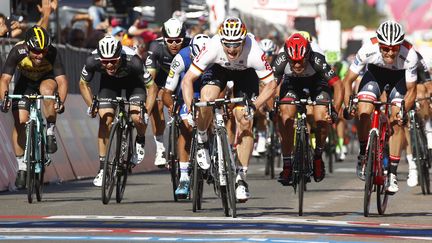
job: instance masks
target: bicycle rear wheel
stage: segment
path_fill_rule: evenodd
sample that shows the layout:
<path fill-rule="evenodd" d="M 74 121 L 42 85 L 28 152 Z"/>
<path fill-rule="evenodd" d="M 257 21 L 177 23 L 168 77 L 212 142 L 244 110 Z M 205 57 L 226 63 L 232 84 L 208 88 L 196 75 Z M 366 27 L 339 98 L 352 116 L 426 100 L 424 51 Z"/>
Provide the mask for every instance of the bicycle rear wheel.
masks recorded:
<path fill-rule="evenodd" d="M 379 182 L 376 186 L 377 202 L 377 206 L 378 212 L 381 216 L 382 215 L 384 214 L 386 210 L 387 204 L 389 198 L 389 194 L 386 191 L 386 184 L 388 183 L 388 179 L 385 173 L 386 168 L 382 168 L 381 171 L 381 177 L 384 178 L 384 182 L 383 184 L 379 184 Z M 388 148 L 385 148 L 383 149 L 387 149 L 386 154 L 389 154 Z M 382 165 L 384 164 L 380 163 L 378 164 Z"/>
<path fill-rule="evenodd" d="M 116 178 L 117 166 L 119 160 L 120 150 L 120 143 L 121 137 L 119 123 L 115 122 L 112 126 L 110 133 L 106 157 L 104 163 L 103 175 L 102 184 L 102 200 L 103 204 L 108 204 L 111 198 L 114 187 L 116 184 L 117 176 Z"/>
<path fill-rule="evenodd" d="M 235 182 L 236 178 L 235 167 L 235 161 L 233 161 L 233 157 L 230 150 L 232 148 L 228 142 L 227 134 L 225 128 L 221 128 L 218 135 L 221 139 L 223 156 L 226 178 L 227 185 L 225 189 L 226 189 L 227 200 L 229 208 L 230 214 L 234 219 L 237 215 L 236 214 L 236 199 Z"/>
<path fill-rule="evenodd" d="M 175 192 L 179 184 L 180 176 L 180 172 L 179 163 L 177 157 L 177 146 L 176 148 L 177 143 L 178 133 L 177 121 L 177 117 L 178 116 L 174 115 L 169 128 L 169 140 L 168 147 L 167 160 L 169 165 L 172 185 L 172 189 L 174 201 L 178 202 L 178 198 Z"/>
<path fill-rule="evenodd" d="M 123 130 L 120 145 L 121 148 L 117 173 L 116 174 L 117 178 L 116 183 L 116 202 L 119 203 L 122 201 L 127 182 L 128 176 L 128 172 L 131 166 L 130 162 L 132 158 L 133 152 L 132 129 L 132 127 L 128 125 L 126 129 Z"/>
<path fill-rule="evenodd" d="M 378 143 L 377 144 L 378 137 L 376 132 L 371 132 L 367 149 L 367 154 L 368 154 L 366 167 L 365 170 L 365 177 L 364 198 L 364 216 L 367 217 L 369 216 L 370 204 L 370 200 L 373 190 L 374 183 L 373 166 L 374 162 L 376 158 L 377 152 L 376 150 Z"/>
<path fill-rule="evenodd" d="M 26 130 L 26 155 L 25 159 L 27 167 L 27 176 L 26 180 L 27 192 L 27 198 L 29 203 L 33 203 L 33 197 L 35 185 L 35 151 L 35 145 L 34 141 L 35 137 L 35 123 L 32 119 L 27 125 Z"/>

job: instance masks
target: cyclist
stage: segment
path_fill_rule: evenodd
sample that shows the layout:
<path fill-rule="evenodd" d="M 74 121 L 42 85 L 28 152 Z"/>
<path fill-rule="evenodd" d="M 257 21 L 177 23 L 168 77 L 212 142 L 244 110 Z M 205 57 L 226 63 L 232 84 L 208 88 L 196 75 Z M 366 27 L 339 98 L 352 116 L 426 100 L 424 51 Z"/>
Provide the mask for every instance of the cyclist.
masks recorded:
<path fill-rule="evenodd" d="M 258 137 L 257 141 L 254 145 L 254 149 L 252 153 L 253 156 L 260 156 L 260 153 L 264 153 L 266 150 L 266 118 L 264 110 L 260 109 L 255 113 L 255 117 L 257 133 Z M 266 61 L 272 66 L 275 56 L 276 50 L 276 46 L 274 42 L 270 39 L 264 39 L 259 42 L 259 45 L 264 52 L 266 56 Z M 268 106 L 272 108 L 272 105 Z"/>
<path fill-rule="evenodd" d="M 340 109 L 343 97 L 343 87 L 341 81 L 332 69 L 330 65 L 326 63 L 324 55 L 316 51 L 307 39 L 306 40 L 300 33 L 295 33 L 286 40 L 284 47 L 284 51 L 277 56 L 274 68 L 276 77 L 283 77 L 280 93 L 281 100 L 291 101 L 301 98 L 306 98 L 305 89 L 308 89 L 312 100 L 323 102 L 327 102 L 331 101 L 331 85 L 334 90 L 334 112 L 329 117 L 327 107 L 323 106 L 313 106 L 313 117 L 317 125 L 315 129 L 316 138 L 316 142 L 313 165 L 313 177 L 316 182 L 321 181 L 325 176 L 325 170 L 322 158 L 322 154 L 329 127 L 328 123 L 335 119 L 335 112 Z M 296 113 L 296 107 L 291 105 L 281 105 L 280 109 L 281 119 L 280 128 L 283 158 L 284 163 L 283 170 L 280 174 L 278 181 L 284 185 L 290 185 L 292 178 L 292 154 L 294 134 L 294 130 L 293 126 Z"/>
<path fill-rule="evenodd" d="M 148 56 L 146 60 L 146 66 L 158 86 L 158 97 L 162 96 L 163 88 L 165 84 L 172 61 L 175 55 L 183 48 L 189 46 L 190 39 L 185 37 L 186 31 L 184 24 L 177 19 L 171 18 L 164 23 L 162 29 L 162 37 L 151 43 L 149 49 Z M 155 165 L 163 169 L 166 166 L 165 149 L 163 142 L 163 135 L 165 128 L 165 120 L 163 112 L 163 102 L 157 102 L 157 105 L 154 106 L 150 117 L 152 122 L 154 137 L 156 145 L 156 154 Z"/>
<path fill-rule="evenodd" d="M 175 194 L 180 198 L 186 198 L 189 192 L 190 179 L 189 176 L 189 168 L 190 164 L 189 159 L 192 130 L 193 123 L 193 119 L 182 99 L 181 90 L 179 84 L 179 82 L 191 65 L 193 58 L 195 58 L 203 48 L 205 44 L 209 41 L 210 37 L 204 34 L 197 34 L 192 40 L 189 46 L 182 49 L 173 59 L 170 70 L 164 89 L 163 98 L 164 104 L 168 107 L 171 112 L 175 113 L 171 96 L 175 91 L 178 95 L 178 99 L 180 103 L 179 108 L 180 106 L 179 114 L 183 122 L 180 127 L 180 133 L 178 139 L 177 148 L 179 155 L 180 178 L 180 182 Z M 201 86 L 201 82 L 194 82 L 194 97 L 199 99 L 199 91 Z"/>
<path fill-rule="evenodd" d="M 151 76 L 145 68 L 142 61 L 133 49 L 121 45 L 120 41 L 111 35 L 107 35 L 100 40 L 96 49 L 88 57 L 82 70 L 79 85 L 81 93 L 85 102 L 88 107 L 87 114 L 94 119 L 96 112 L 91 110 L 93 93 L 90 86 L 90 83 L 96 72 L 101 73 L 100 86 L 98 94 L 99 102 L 98 112 L 100 117 L 99 122 L 98 140 L 100 167 L 99 172 L 93 182 L 95 186 L 102 186 L 103 164 L 105 160 L 106 152 L 106 145 L 108 142 L 110 130 L 114 117 L 114 106 L 108 101 L 104 101 L 104 99 L 114 99 L 121 96 L 122 89 L 126 90 L 126 97 L 131 101 L 136 102 L 145 101 L 146 110 L 150 110 L 153 106 L 156 94 L 156 87 Z M 135 153 L 131 162 L 137 164 L 143 160 L 145 153 L 145 132 L 147 125 L 145 117 L 140 117 L 139 106 L 131 105 L 131 117 L 136 128 L 137 132 L 135 143 Z"/>
<path fill-rule="evenodd" d="M 46 151 L 51 154 L 57 151 L 57 145 L 55 135 L 55 131 L 56 113 L 62 113 L 64 110 L 64 104 L 67 94 L 68 81 L 65 74 L 59 53 L 55 47 L 51 45 L 51 39 L 47 31 L 42 27 L 35 25 L 26 31 L 24 42 L 20 42 L 12 48 L 6 60 L 0 80 L 0 98 L 4 99 L 5 91 L 8 91 L 12 77 L 15 73 L 15 85 L 14 94 L 33 94 L 52 95 L 58 91 L 62 105 L 57 106 L 53 100 L 43 100 L 44 112 L 47 122 L 47 138 Z M 26 165 L 23 157 L 26 137 L 25 134 L 25 125 L 29 118 L 29 103 L 24 99 L 18 101 L 14 100 L 12 106 L 14 121 L 14 128 L 12 137 L 15 153 L 18 163 L 18 172 L 15 184 L 19 190 L 26 186 Z M 3 108 L 3 111 L 7 111 L 10 104 Z"/>
<path fill-rule="evenodd" d="M 363 77 L 359 86 L 359 91 L 357 95 L 359 99 L 376 100 L 379 98 L 384 89 L 385 85 L 390 85 L 391 91 L 389 98 L 392 103 L 400 104 L 403 99 L 405 100 L 405 108 L 410 109 L 414 103 L 416 95 L 417 65 L 418 60 L 416 52 L 411 44 L 404 39 L 404 31 L 401 25 L 393 21 L 389 20 L 380 24 L 376 32 L 376 36 L 365 42 L 356 55 L 356 57 L 344 79 L 345 93 L 345 105 L 347 107 L 352 90 L 352 84 L 359 75 L 359 73 L 367 64 L 367 70 Z M 397 179 L 397 167 L 399 163 L 403 137 L 402 120 L 406 115 L 399 116 L 400 107 L 392 106 L 390 121 L 393 132 L 390 137 L 389 144 L 390 151 L 389 180 L 388 192 L 395 193 L 398 191 Z M 373 105 L 368 103 L 359 103 L 357 112 L 359 117 L 358 130 L 358 137 L 360 145 L 360 153 L 358 158 L 357 171 L 357 176 L 364 181 L 364 172 L 365 156 L 369 130 L 370 130 L 370 116 L 374 109 Z"/>
<path fill-rule="evenodd" d="M 182 90 L 185 103 L 190 108 L 193 96 L 193 83 L 203 74 L 202 80 L 201 97 L 201 101 L 210 101 L 216 99 L 225 87 L 227 82 L 231 80 L 234 82 L 234 97 L 240 97 L 245 94 L 251 97 L 253 93 L 258 94 L 259 82 L 266 84 L 257 98 L 252 104 L 249 111 L 246 111 L 243 106 L 238 106 L 233 109 L 233 113 L 235 117 L 238 137 L 237 136 L 238 145 L 237 149 L 239 162 L 238 173 L 236 180 L 236 198 L 241 202 L 245 202 L 250 196 L 246 179 L 247 169 L 250 157 L 253 147 L 252 129 L 253 107 L 259 108 L 264 105 L 266 101 L 274 95 L 276 85 L 271 67 L 265 59 L 265 55 L 254 38 L 247 34 L 247 30 L 245 25 L 240 18 L 228 17 L 222 23 L 219 27 L 218 32 L 206 45 L 200 53 L 194 60 L 182 81 Z M 207 140 L 207 130 L 212 120 L 212 109 L 207 107 L 201 109 L 197 120 L 198 136 L 198 142 L 197 161 L 203 169 L 208 169 L 210 165 L 210 161 Z"/>
<path fill-rule="evenodd" d="M 430 96 L 427 91 L 427 86 L 425 85 L 430 85 L 431 77 L 429 70 L 427 65 L 421 54 L 417 52 L 418 61 L 417 72 L 416 99 L 422 99 Z M 417 167 L 413 157 L 411 143 L 411 139 L 409 131 L 408 126 L 404 126 L 405 136 L 407 141 L 406 156 L 408 163 L 408 172 L 407 185 L 412 188 L 418 184 L 418 178 Z M 426 100 L 420 100 L 418 108 L 416 105 L 416 111 L 420 119 L 424 121 L 426 125 L 430 125 L 430 109 L 429 104 L 431 103 Z M 428 149 L 430 145 L 430 141 L 428 139 Z M 426 130 L 428 127 L 423 128 Z"/>

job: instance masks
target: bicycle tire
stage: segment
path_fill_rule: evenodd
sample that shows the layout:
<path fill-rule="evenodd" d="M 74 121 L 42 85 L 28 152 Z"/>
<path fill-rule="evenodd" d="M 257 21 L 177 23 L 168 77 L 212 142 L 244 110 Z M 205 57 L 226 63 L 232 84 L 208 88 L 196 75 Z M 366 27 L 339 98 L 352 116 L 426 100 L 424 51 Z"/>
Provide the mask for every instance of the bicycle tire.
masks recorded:
<path fill-rule="evenodd" d="M 175 114 L 169 128 L 169 138 L 167 159 L 169 166 L 172 185 L 172 190 L 174 201 L 177 202 L 178 198 L 175 192 L 179 184 L 180 177 L 180 173 L 179 164 L 177 157 L 177 147 L 176 147 L 178 135 L 177 118 Z"/>
<path fill-rule="evenodd" d="M 423 179 L 422 182 L 422 191 L 423 195 L 431 194 L 430 193 L 430 179 L 428 163 L 429 159 L 429 152 L 427 146 L 427 139 L 422 124 L 419 124 L 419 128 L 418 132 L 419 136 L 420 146 L 422 154 L 420 164 L 422 171 L 421 171 Z"/>
<path fill-rule="evenodd" d="M 105 158 L 103 170 L 102 189 L 102 200 L 103 204 L 108 204 L 111 198 L 114 187 L 116 185 L 116 181 L 117 177 L 116 176 L 117 164 L 119 159 L 120 149 L 120 142 L 121 136 L 118 131 L 120 128 L 119 123 L 115 122 L 112 126 L 110 133 L 109 140 L 107 148 L 107 153 Z"/>
<path fill-rule="evenodd" d="M 41 167 L 39 173 L 36 173 L 35 178 L 35 188 L 36 198 L 39 203 L 42 200 L 43 192 L 44 175 L 45 169 L 46 156 L 45 145 L 44 133 L 40 133 L 40 151 L 41 155 L 40 157 L 40 161 L 37 162 L 40 167 Z"/>
<path fill-rule="evenodd" d="M 299 133 L 297 137 L 299 137 L 299 138 L 296 144 L 296 154 L 298 155 L 297 160 L 297 174 L 298 178 L 297 182 L 298 186 L 297 185 L 298 199 L 298 215 L 301 216 L 303 215 L 304 199 L 304 193 L 306 189 L 306 176 L 307 178 L 306 164 L 309 160 L 309 156 L 308 145 L 306 135 L 304 131 Z"/>
<path fill-rule="evenodd" d="M 124 194 L 127 182 L 129 169 L 131 166 L 131 161 L 133 153 L 133 147 L 134 145 L 132 139 L 132 125 L 127 125 L 126 129 L 122 130 L 122 135 L 120 144 L 121 146 L 121 158 L 119 159 L 118 170 L 116 174 L 117 178 L 116 183 L 116 202 L 119 203 L 122 201 Z"/>
<path fill-rule="evenodd" d="M 229 209 L 231 217 L 236 218 L 237 216 L 236 204 L 237 198 L 236 200 L 235 182 L 236 178 L 235 177 L 235 163 L 231 154 L 230 147 L 228 140 L 227 133 L 225 128 L 220 128 L 218 132 L 221 139 L 224 162 L 226 177 L 227 184 L 226 188 L 227 198 Z"/>
<path fill-rule="evenodd" d="M 268 132 L 270 135 L 270 142 L 267 151 L 267 156 L 266 171 L 266 175 L 270 175 L 270 179 L 274 179 L 275 175 L 274 172 L 274 168 L 276 153 L 276 141 L 275 143 L 276 138 L 274 126 L 273 122 L 269 122 L 268 127 Z"/>
<path fill-rule="evenodd" d="M 377 151 L 375 150 L 377 146 L 377 141 L 378 137 L 376 132 L 372 131 L 369 137 L 369 140 L 367 150 L 367 162 L 365 170 L 365 177 L 364 198 L 364 216 L 367 217 L 369 216 L 370 208 L 370 202 L 371 196 L 373 192 L 374 181 L 373 168 L 374 161 L 376 158 Z"/>
<path fill-rule="evenodd" d="M 35 122 L 32 120 L 30 120 L 26 128 L 26 158 L 25 158 L 27 169 L 26 185 L 27 187 L 27 198 L 29 203 L 33 203 L 33 201 L 34 197 L 33 197 L 35 185 L 35 166 L 34 168 L 35 162 L 34 164 L 35 156 L 35 143 L 34 139 L 35 133 L 34 135 L 35 129 Z"/>
<path fill-rule="evenodd" d="M 421 189 L 422 194 L 426 196 L 426 187 L 424 182 L 425 180 L 424 176 L 425 176 L 423 164 L 422 159 L 423 155 L 422 154 L 421 144 L 421 140 L 419 132 L 419 124 L 417 118 L 418 117 L 414 115 L 414 121 L 411 127 L 410 132 L 412 143 L 413 157 L 415 161 L 418 173 L 418 183 Z"/>
<path fill-rule="evenodd" d="M 385 184 L 377 184 L 376 186 L 377 208 L 379 215 L 384 215 L 384 214 L 386 210 L 389 197 L 389 195 L 386 191 L 386 184 L 388 183 L 388 179 L 386 175 L 385 177 L 385 172 L 386 168 L 382 168 L 380 177 L 381 176 L 385 178 L 384 183 Z M 383 165 L 382 161 L 378 164 Z M 385 154 L 389 154 L 388 150 L 386 151 L 387 153 Z M 382 146 L 385 146 L 385 144 L 382 144 Z M 384 147 L 383 149 L 389 149 Z"/>

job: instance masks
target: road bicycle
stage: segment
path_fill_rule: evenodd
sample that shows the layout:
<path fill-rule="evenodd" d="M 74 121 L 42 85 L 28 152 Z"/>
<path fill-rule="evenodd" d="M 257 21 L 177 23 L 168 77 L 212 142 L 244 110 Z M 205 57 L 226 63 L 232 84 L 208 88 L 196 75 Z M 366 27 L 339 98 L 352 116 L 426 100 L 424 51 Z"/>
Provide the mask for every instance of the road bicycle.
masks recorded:
<path fill-rule="evenodd" d="M 408 113 L 409 121 L 409 127 L 413 158 L 416 164 L 418 173 L 418 182 L 420 186 L 423 195 L 430 194 L 430 177 L 429 170 L 431 166 L 430 163 L 430 159 L 429 151 L 427 147 L 427 141 L 423 122 L 414 110 L 410 110 Z M 426 100 L 430 100 L 430 96 L 426 98 L 419 99 L 416 101 Z"/>
<path fill-rule="evenodd" d="M 239 98 L 222 98 L 211 101 L 194 102 L 193 107 L 212 107 L 213 111 L 213 133 L 210 150 L 211 165 L 210 169 L 210 173 L 214 181 L 215 193 L 221 198 L 225 216 L 230 216 L 234 218 L 237 216 L 235 184 L 236 182 L 236 170 L 235 157 L 233 153 L 233 149 L 228 139 L 227 131 L 225 125 L 226 115 L 227 113 L 226 108 L 228 104 L 243 104 L 248 111 L 250 102 L 246 96 Z M 195 158 L 193 164 L 196 169 L 197 163 Z"/>
<path fill-rule="evenodd" d="M 92 114 L 96 110 L 100 101 L 109 102 L 116 106 L 115 113 L 115 117 L 111 127 L 107 149 L 107 154 L 105 158 L 103 169 L 102 188 L 102 200 L 103 204 L 108 204 L 111 198 L 113 191 L 115 185 L 116 189 L 116 202 L 119 203 L 122 201 L 127 182 L 128 174 L 133 165 L 131 162 L 132 157 L 134 153 L 134 145 L 132 135 L 134 125 L 130 117 L 130 106 L 132 105 L 140 107 L 140 115 L 141 119 L 144 119 L 146 113 L 146 109 L 144 105 L 144 101 L 134 102 L 129 101 L 122 97 L 117 97 L 114 99 L 98 99 L 94 96 L 91 108 Z"/>
<path fill-rule="evenodd" d="M 310 143 L 309 132 L 307 126 L 307 113 L 306 106 L 313 106 L 320 105 L 327 106 L 330 115 L 332 111 L 332 106 L 331 102 L 324 102 L 312 101 L 309 99 L 302 99 L 287 101 L 276 99 L 275 101 L 276 115 L 278 112 L 280 105 L 295 105 L 297 108 L 297 118 L 295 122 L 295 141 L 294 156 L 292 168 L 292 174 L 293 178 L 292 185 L 294 189 L 294 192 L 298 194 L 298 215 L 303 216 L 303 209 L 304 193 L 306 190 L 306 184 L 311 181 L 310 178 L 313 174 L 312 160 L 314 155 L 312 147 Z"/>
<path fill-rule="evenodd" d="M 9 95 L 6 91 L 3 102 L 3 110 L 9 102 L 9 99 L 17 99 L 21 100 L 24 99 L 28 101 L 30 106 L 29 113 L 29 119 L 26 123 L 26 140 L 24 154 L 24 161 L 27 165 L 26 170 L 26 178 L 27 198 L 29 203 L 33 202 L 35 193 L 37 201 L 41 201 L 42 199 L 45 168 L 51 163 L 51 159 L 49 155 L 46 151 L 46 124 L 43 118 L 41 108 L 42 100 L 54 100 L 59 107 L 61 103 L 58 94 L 52 95 L 43 95 L 37 94 L 23 95 L 13 94 Z"/>
<path fill-rule="evenodd" d="M 369 134 L 366 150 L 366 161 L 363 167 L 364 169 L 365 180 L 363 209 L 365 217 L 368 217 L 370 213 L 370 199 L 374 191 L 376 192 L 377 204 L 377 210 L 380 215 L 384 215 L 387 206 L 390 193 L 386 190 L 389 184 L 388 169 L 384 164 L 384 155 L 389 154 L 388 147 L 389 138 L 391 133 L 389 119 L 389 108 L 397 104 L 385 101 L 362 100 L 351 96 L 348 108 L 349 112 L 360 102 L 372 104 L 374 108 L 371 118 L 371 127 Z M 401 106 L 400 114 L 404 114 L 404 109 L 405 103 L 403 99 Z M 390 89 L 386 85 L 385 89 L 387 96 L 387 101 Z"/>

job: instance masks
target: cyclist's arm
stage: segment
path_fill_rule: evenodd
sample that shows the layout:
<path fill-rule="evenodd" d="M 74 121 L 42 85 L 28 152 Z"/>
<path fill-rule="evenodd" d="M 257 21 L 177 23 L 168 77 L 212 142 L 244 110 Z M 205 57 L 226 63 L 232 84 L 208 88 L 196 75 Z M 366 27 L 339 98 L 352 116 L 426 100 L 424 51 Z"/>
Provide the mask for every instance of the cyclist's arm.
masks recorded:
<path fill-rule="evenodd" d="M 355 73 L 350 69 L 346 75 L 342 82 L 343 83 L 344 91 L 344 101 L 345 107 L 348 107 L 350 97 L 352 93 L 352 83 L 358 78 L 359 74 Z"/>
<path fill-rule="evenodd" d="M 158 92 L 158 88 L 155 82 L 152 82 L 150 85 L 146 86 L 147 91 L 146 106 L 147 111 L 149 114 L 153 107 L 156 101 L 156 99 Z"/>
<path fill-rule="evenodd" d="M 182 81 L 181 82 L 181 87 L 184 101 L 187 106 L 188 109 L 190 109 L 192 103 L 194 90 L 193 89 L 193 82 L 197 80 L 199 78 L 200 74 L 198 74 L 192 71 L 193 66 L 191 66 L 191 67 L 186 73 Z"/>
<path fill-rule="evenodd" d="M 173 91 L 164 87 L 163 89 L 162 98 L 163 103 L 171 112 L 173 108 L 173 102 L 172 97 Z"/>
<path fill-rule="evenodd" d="M 55 79 L 57 83 L 58 87 L 57 90 L 61 101 L 63 104 L 66 100 L 68 89 L 68 81 L 65 75 L 62 75 L 55 77 Z"/>
<path fill-rule="evenodd" d="M 269 82 L 265 83 L 265 84 L 262 89 L 262 90 L 254 103 L 257 109 L 261 108 L 264 104 L 265 105 L 268 100 L 275 96 L 277 84 L 275 79 L 274 79 Z"/>
<path fill-rule="evenodd" d="M 8 91 L 10 81 L 12 80 L 12 75 L 5 73 L 3 73 L 0 78 L 0 100 L 2 100 L 6 97 L 4 97 L 5 91 Z"/>
<path fill-rule="evenodd" d="M 80 79 L 79 84 L 80 91 L 83 98 L 87 106 L 90 107 L 92 104 L 93 94 L 90 86 L 89 83 L 92 79 L 94 75 L 95 69 L 94 67 L 95 63 L 95 61 L 91 54 L 87 59 L 85 64 L 82 70 Z"/>
<path fill-rule="evenodd" d="M 410 83 L 406 83 L 407 90 L 406 94 L 404 98 L 405 102 L 405 109 L 408 110 L 412 108 L 414 104 L 416 96 L 416 82 L 408 82 Z"/>

